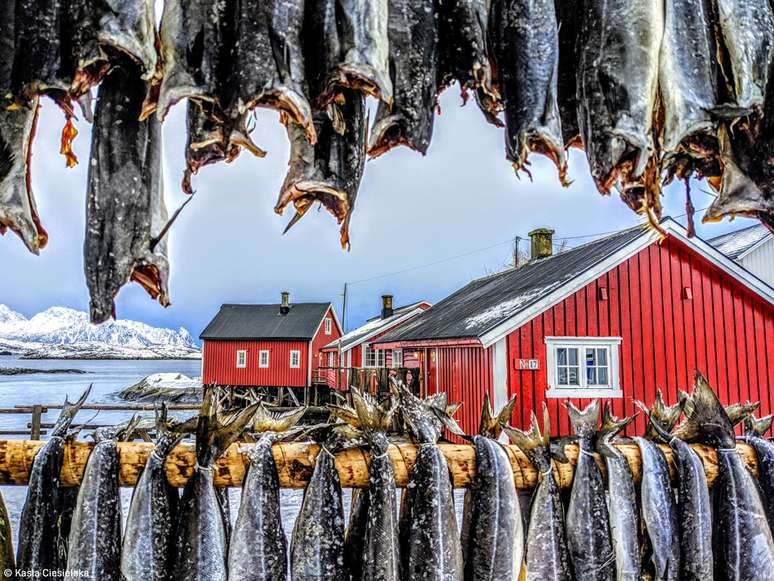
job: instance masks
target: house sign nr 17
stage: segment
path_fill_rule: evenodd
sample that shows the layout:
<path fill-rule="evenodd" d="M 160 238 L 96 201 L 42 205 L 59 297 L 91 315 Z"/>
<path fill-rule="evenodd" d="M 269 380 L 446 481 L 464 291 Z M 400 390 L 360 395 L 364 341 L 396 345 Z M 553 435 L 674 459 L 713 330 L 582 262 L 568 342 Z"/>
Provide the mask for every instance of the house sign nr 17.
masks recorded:
<path fill-rule="evenodd" d="M 539 363 L 538 359 L 515 359 L 515 365 L 516 369 L 521 370 L 537 370 L 539 367 Z"/>

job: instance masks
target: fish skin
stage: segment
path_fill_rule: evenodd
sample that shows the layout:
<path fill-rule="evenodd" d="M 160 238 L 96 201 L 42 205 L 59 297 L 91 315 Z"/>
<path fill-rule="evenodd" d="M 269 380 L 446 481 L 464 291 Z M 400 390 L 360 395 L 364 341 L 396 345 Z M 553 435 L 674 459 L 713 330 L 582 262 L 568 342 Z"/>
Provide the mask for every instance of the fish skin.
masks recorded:
<path fill-rule="evenodd" d="M 286 579 L 287 563 L 287 542 L 281 519 L 279 478 L 272 453 L 273 436 L 262 436 L 256 444 L 249 447 L 247 453 L 250 462 L 242 492 L 242 499 L 229 546 L 228 559 L 228 578 L 234 581 L 278 581 Z"/>
<path fill-rule="evenodd" d="M 370 157 L 377 157 L 395 146 L 405 145 L 425 156 L 432 137 L 436 100 L 439 50 L 439 38 L 433 0 L 389 0 L 389 15 L 388 24 L 390 68 L 392 73 L 393 101 L 390 105 L 380 100 L 372 130 L 368 151 Z"/>
<path fill-rule="evenodd" d="M 505 429 L 511 441 L 518 446 L 538 470 L 538 484 L 533 493 L 528 524 L 526 543 L 526 581 L 572 581 L 572 572 L 565 530 L 564 508 L 559 487 L 554 476 L 550 447 L 550 421 L 547 405 L 543 402 L 543 429 L 541 433 L 536 415 L 532 411 L 530 431 L 526 432 L 506 426 Z"/>
<path fill-rule="evenodd" d="M 15 560 L 13 544 L 13 533 L 11 528 L 11 524 L 7 509 L 1 493 L 0 494 L 0 579 L 7 580 L 11 580 L 15 578 L 15 574 L 6 575 L 4 571 L 11 570 L 15 570 Z"/>
<path fill-rule="evenodd" d="M 60 474 L 64 456 L 65 439 L 73 419 L 88 396 L 90 387 L 74 402 L 70 402 L 67 398 L 48 440 L 36 454 L 30 472 L 27 488 L 27 492 L 19 523 L 16 563 L 18 569 L 42 574 L 43 570 L 56 571 L 64 573 L 67 557 L 66 537 L 62 535 L 60 516 L 69 496 L 60 485 Z"/>
<path fill-rule="evenodd" d="M 529 153 L 534 151 L 548 156 L 557 167 L 561 182 L 566 183 L 566 163 L 557 94 L 559 51 L 559 40 L 553 0 L 492 0 L 491 21 L 493 41 L 492 56 L 497 64 L 499 89 L 501 93 L 505 115 L 506 156 L 516 171 L 527 170 Z"/>
<path fill-rule="evenodd" d="M 774 445 L 762 435 L 771 429 L 773 416 L 767 416 L 758 420 L 752 416 L 748 416 L 745 420 L 745 427 L 744 440 L 754 448 L 758 462 L 759 475 L 758 479 L 762 492 L 762 500 L 766 509 L 767 517 L 771 530 L 774 531 Z"/>
<path fill-rule="evenodd" d="M 607 195 L 623 173 L 629 182 L 634 182 L 643 175 L 654 148 L 651 132 L 658 89 L 659 53 L 664 24 L 663 5 L 658 2 L 643 2 L 636 0 L 583 0 L 577 51 L 577 94 L 579 127 L 593 178 L 600 192 Z"/>
<path fill-rule="evenodd" d="M 664 111 L 664 126 L 661 146 L 668 158 L 682 149 L 692 154 L 691 148 L 697 145 L 695 138 L 711 136 L 717 131 L 717 124 L 711 113 L 718 105 L 716 47 L 714 39 L 712 16 L 708 0 L 672 0 L 665 3 L 664 32 L 659 59 L 659 74 L 660 96 Z"/>
<path fill-rule="evenodd" d="M 369 489 L 352 489 L 349 521 L 345 532 L 344 545 L 344 554 L 345 568 L 350 579 L 363 579 L 363 569 L 366 558 L 364 554 L 366 529 L 368 525 L 369 495 Z"/>
<path fill-rule="evenodd" d="M 326 447 L 322 446 L 316 460 L 314 471 L 305 491 L 303 502 L 294 526 L 291 543 L 290 556 L 291 580 L 296 581 L 335 581 L 347 579 L 344 562 L 344 514 L 339 476 L 335 466 L 335 457 Z"/>
<path fill-rule="evenodd" d="M 680 543 L 676 504 L 670 481 L 668 464 L 664 453 L 653 443 L 641 437 L 634 438 L 639 448 L 643 466 L 641 488 L 642 515 L 653 549 L 652 557 L 655 568 L 655 580 L 671 581 L 679 579 L 680 571 Z"/>
<path fill-rule="evenodd" d="M 99 428 L 94 432 L 96 443 L 89 456 L 84 472 L 71 525 L 68 547 L 67 571 L 74 575 L 84 570 L 89 578 L 108 581 L 118 581 L 120 577 L 121 549 L 121 505 L 119 493 L 119 459 L 117 445 L 118 438 L 122 436 L 123 428 Z"/>
<path fill-rule="evenodd" d="M 177 506 L 180 498 L 177 488 L 170 485 L 167 480 L 165 464 L 167 458 L 184 435 L 171 432 L 159 425 L 159 436 L 134 489 L 127 517 L 121 555 L 120 568 L 122 581 L 166 581 L 173 578 L 174 542 L 176 536 Z"/>
<path fill-rule="evenodd" d="M 343 131 L 336 130 L 337 121 L 331 119 L 327 112 L 321 111 L 314 114 L 317 141 L 315 145 L 310 144 L 301 128 L 292 124 L 287 127 L 291 146 L 289 168 L 274 211 L 281 215 L 286 206 L 292 202 L 297 213 L 285 231 L 307 212 L 314 202 L 320 202 L 336 219 L 340 226 L 340 241 L 343 248 L 348 249 L 350 245 L 349 225 L 365 164 L 365 154 L 366 124 L 364 98 L 356 91 L 346 90 L 342 93 L 344 102 L 341 106 L 341 120 Z"/>
<path fill-rule="evenodd" d="M 713 486 L 713 541 L 715 578 L 739 581 L 766 580 L 774 579 L 774 545 L 759 487 L 736 450 L 736 443 L 732 423 L 714 391 L 705 377 L 697 370 L 693 392 L 682 404 L 686 419 L 675 431 L 673 435 L 689 443 L 699 442 L 714 447 L 718 450 L 718 475 Z"/>
<path fill-rule="evenodd" d="M 163 231 L 168 217 L 164 201 L 161 162 L 161 128 L 158 119 L 138 120 L 146 88 L 139 69 L 128 60 L 120 66 L 115 66 L 101 84 L 92 137 L 92 147 L 88 181 L 87 225 L 84 246 L 84 268 L 91 297 L 90 310 L 92 323 L 100 323 L 115 316 L 114 298 L 122 287 L 131 280 L 138 282 L 163 306 L 169 306 L 168 287 L 169 268 L 166 240 L 153 238 Z"/>
<path fill-rule="evenodd" d="M 238 114 L 242 114 L 256 106 L 273 108 L 280 112 L 283 122 L 293 122 L 303 127 L 310 142 L 316 142 L 311 106 L 307 98 L 303 44 L 304 0 L 238 0 L 235 8 L 236 18 L 235 39 L 231 69 L 232 76 L 227 88 L 230 93 L 226 98 L 226 106 Z"/>
<path fill-rule="evenodd" d="M 472 487 L 465 495 L 465 514 L 462 537 L 465 569 L 464 577 L 465 581 L 515 581 L 519 578 L 524 554 L 524 535 L 522 517 L 509 458 L 499 443 L 485 436 L 474 436 L 476 455 L 476 476 Z"/>
<path fill-rule="evenodd" d="M 184 97 L 221 105 L 221 94 L 223 74 L 229 60 L 232 47 L 229 41 L 230 27 L 227 11 L 229 4 L 221 0 L 168 0 L 164 5 L 159 33 L 162 60 L 164 64 L 164 74 L 159 91 L 156 113 L 162 121 L 172 106 Z"/>
<path fill-rule="evenodd" d="M 191 477 L 187 482 L 180 500 L 174 571 L 176 581 L 227 581 L 228 538 L 230 524 L 225 521 L 221 498 L 214 485 L 214 463 L 238 437 L 251 420 L 259 404 L 253 404 L 236 413 L 227 414 L 220 411 L 214 390 L 208 389 L 205 393 L 198 421 L 196 440 L 196 465 Z"/>
<path fill-rule="evenodd" d="M 576 55 L 578 42 L 577 38 L 580 21 L 580 8 L 582 4 L 582 0 L 554 0 L 558 29 L 558 43 L 559 57 L 557 77 L 557 99 L 561 122 L 563 140 L 566 147 L 579 146 L 581 142 L 579 123 L 576 85 L 577 61 Z"/>
<path fill-rule="evenodd" d="M 9 229 L 17 234 L 30 252 L 37 255 L 47 244 L 48 234 L 41 224 L 32 188 L 30 161 L 32 152 L 32 147 L 39 111 L 39 105 L 36 100 L 30 109 L 22 108 L 16 111 L 0 109 L 0 234 L 5 234 Z"/>
<path fill-rule="evenodd" d="M 724 46 L 729 56 L 735 101 L 734 106 L 750 112 L 760 108 L 763 104 L 768 82 L 770 63 L 774 54 L 774 13 L 768 2 L 753 0 L 716 0 L 718 22 Z"/>
<path fill-rule="evenodd" d="M 599 403 L 597 399 L 583 410 L 579 410 L 568 402 L 568 410 L 573 428 L 578 437 L 580 449 L 566 514 L 566 527 L 567 541 L 575 579 L 611 581 L 615 578 L 615 556 L 611 538 L 609 518 L 602 475 L 593 455 L 594 441 L 596 434 L 599 409 Z"/>
<path fill-rule="evenodd" d="M 408 551 L 407 564 L 403 579 L 422 579 L 442 581 L 462 580 L 464 576 L 464 568 L 461 544 L 454 510 L 454 500 L 449 468 L 443 455 L 434 443 L 420 443 L 415 464 L 410 475 L 408 500 L 410 520 L 407 541 Z"/>

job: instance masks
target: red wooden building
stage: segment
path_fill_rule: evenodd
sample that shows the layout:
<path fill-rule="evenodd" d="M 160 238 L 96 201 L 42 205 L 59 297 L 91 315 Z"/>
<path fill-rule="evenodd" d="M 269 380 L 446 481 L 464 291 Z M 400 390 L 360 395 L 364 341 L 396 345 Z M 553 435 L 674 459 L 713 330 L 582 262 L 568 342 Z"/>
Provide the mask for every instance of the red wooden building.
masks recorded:
<path fill-rule="evenodd" d="M 352 375 L 361 371 L 388 368 L 419 368 L 419 362 L 413 358 L 413 352 L 404 353 L 401 349 L 377 350 L 373 349 L 373 343 L 386 333 L 406 324 L 432 305 L 428 302 L 422 301 L 399 307 L 393 308 L 393 295 L 383 295 L 380 315 L 367 320 L 364 324 L 329 343 L 322 350 L 322 366 L 329 368 L 327 382 L 330 387 L 345 389 L 351 384 Z"/>
<path fill-rule="evenodd" d="M 563 400 L 585 405 L 592 398 L 610 398 L 618 415 L 635 414 L 634 398 L 650 404 L 658 387 L 670 403 L 676 401 L 678 389 L 689 389 L 695 368 L 705 373 L 725 403 L 759 399 L 763 415 L 774 412 L 774 289 L 703 240 L 688 237 L 684 228 L 669 218 L 661 223 L 667 235 L 662 242 L 656 232 L 639 226 L 551 256 L 551 230 L 539 230 L 532 233 L 533 258 L 522 266 L 471 282 L 421 315 L 375 342 L 376 348 L 412 350 L 421 361 L 422 387 L 426 394 L 446 390 L 452 401 L 462 401 L 461 424 L 469 434 L 477 429 L 481 401 L 485 392 L 500 406 L 514 393 L 520 400 L 512 422 L 518 426 L 529 426 L 529 414 L 547 401 L 555 434 L 571 432 Z M 642 430 L 645 419 L 639 416 L 634 430 Z"/>
<path fill-rule="evenodd" d="M 317 378 L 321 351 L 324 345 L 341 336 L 341 328 L 331 303 L 290 303 L 288 293 L 283 292 L 281 304 L 223 304 L 217 314 L 200 335 L 203 345 L 203 383 L 231 386 L 266 387 L 310 387 Z"/>

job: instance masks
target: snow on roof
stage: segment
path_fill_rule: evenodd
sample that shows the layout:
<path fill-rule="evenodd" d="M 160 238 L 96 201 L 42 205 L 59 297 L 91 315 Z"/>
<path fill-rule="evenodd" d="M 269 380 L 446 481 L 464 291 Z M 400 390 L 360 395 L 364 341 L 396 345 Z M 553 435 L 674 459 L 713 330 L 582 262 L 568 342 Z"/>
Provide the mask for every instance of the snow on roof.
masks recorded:
<path fill-rule="evenodd" d="M 338 339 L 328 344 L 323 348 L 340 348 L 345 351 L 355 346 L 368 337 L 377 334 L 382 330 L 387 329 L 408 313 L 418 308 L 418 307 L 426 301 L 421 301 L 396 308 L 391 316 L 384 319 L 379 316 L 367 320 L 364 324 L 357 328 L 350 331 Z"/>
<path fill-rule="evenodd" d="M 708 240 L 708 243 L 727 256 L 734 260 L 738 259 L 749 250 L 765 239 L 774 235 L 762 224 L 757 224 L 752 226 L 731 232 Z"/>

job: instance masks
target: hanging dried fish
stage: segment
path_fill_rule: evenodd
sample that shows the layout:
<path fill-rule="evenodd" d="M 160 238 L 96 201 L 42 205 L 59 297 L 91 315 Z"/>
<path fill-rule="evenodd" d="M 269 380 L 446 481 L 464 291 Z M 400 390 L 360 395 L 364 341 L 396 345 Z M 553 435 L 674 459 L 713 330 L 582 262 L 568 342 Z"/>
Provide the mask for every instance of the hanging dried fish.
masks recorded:
<path fill-rule="evenodd" d="M 506 156 L 517 172 L 524 170 L 528 175 L 528 154 L 534 151 L 548 156 L 557 166 L 561 182 L 566 184 L 566 162 L 563 145 L 560 115 L 557 100 L 557 81 L 559 50 L 556 18 L 554 10 L 553 0 L 543 0 L 536 2 L 521 0 L 494 0 L 492 7 L 493 47 L 493 56 L 497 66 L 499 86 L 502 96 L 505 113 L 506 137 Z"/>
<path fill-rule="evenodd" d="M 232 64 L 232 78 L 226 89 L 230 92 L 227 101 L 230 108 L 241 115 L 256 106 L 263 106 L 278 110 L 284 123 L 291 122 L 301 125 L 305 130 L 307 138 L 313 144 L 316 140 L 311 108 L 306 95 L 305 65 L 303 51 L 303 40 L 304 0 L 239 0 L 235 10 L 236 28 Z"/>
<path fill-rule="evenodd" d="M 122 286 L 132 280 L 139 283 L 164 306 L 168 306 L 168 275 L 169 267 L 163 234 L 168 220 L 163 198 L 161 166 L 161 127 L 156 117 L 140 122 L 139 117 L 145 94 L 140 68 L 127 60 L 106 76 L 100 88 L 92 139 L 84 260 L 86 277 L 91 296 L 91 322 L 100 323 L 115 315 L 114 298 Z"/>
<path fill-rule="evenodd" d="M 280 215 L 288 204 L 293 203 L 296 213 L 287 226 L 286 231 L 291 227 L 307 212 L 314 202 L 320 202 L 337 220 L 340 225 L 340 240 L 343 248 L 350 248 L 349 225 L 365 163 L 365 135 L 366 131 L 364 99 L 358 92 L 345 90 L 338 104 L 342 117 L 338 122 L 331 119 L 328 112 L 322 111 L 314 114 L 315 126 L 318 139 L 315 145 L 309 143 L 302 128 L 296 125 L 288 125 L 288 132 L 291 144 L 290 167 L 274 210 Z M 345 126 L 342 134 L 336 130 L 337 122 Z"/>
<path fill-rule="evenodd" d="M 425 155 L 432 137 L 436 100 L 438 65 L 438 33 L 433 0 L 389 0 L 389 45 L 394 99 L 392 105 L 380 101 L 372 130 L 368 153 L 371 157 L 376 157 L 399 145 L 405 145 Z"/>
<path fill-rule="evenodd" d="M 638 185 L 653 155 L 654 148 L 652 132 L 657 95 L 659 55 L 664 25 L 663 5 L 658 2 L 641 2 L 633 0 L 584 0 L 581 10 L 581 26 L 578 39 L 577 85 L 578 117 L 583 143 L 589 162 L 593 179 L 601 193 L 608 194 L 612 186 L 622 177 L 624 189 Z M 651 175 L 651 181 L 658 178 Z M 641 198 L 637 195 L 628 198 Z"/>
<path fill-rule="evenodd" d="M 659 92 L 664 114 L 663 136 L 661 146 L 666 159 L 667 171 L 687 180 L 697 164 L 700 176 L 706 174 L 700 168 L 716 159 L 718 152 L 716 135 L 717 125 L 712 113 L 718 106 L 716 47 L 713 31 L 712 16 L 708 0 L 672 0 L 665 3 L 664 32 L 659 60 Z M 670 166 L 682 165 L 685 169 L 681 171 Z"/>
<path fill-rule="evenodd" d="M 157 110 L 159 118 L 163 121 L 170 107 L 185 97 L 221 105 L 221 90 L 224 85 L 232 47 L 229 41 L 230 24 L 227 11 L 228 3 L 221 0 L 168 0 L 164 5 L 160 29 L 161 58 L 164 64 L 164 74 L 159 91 Z"/>
<path fill-rule="evenodd" d="M 577 58 L 578 30 L 580 26 L 580 8 L 583 0 L 554 0 L 558 31 L 559 57 L 557 77 L 557 101 L 560 114 L 563 140 L 566 147 L 582 147 L 578 117 L 577 90 Z"/>

